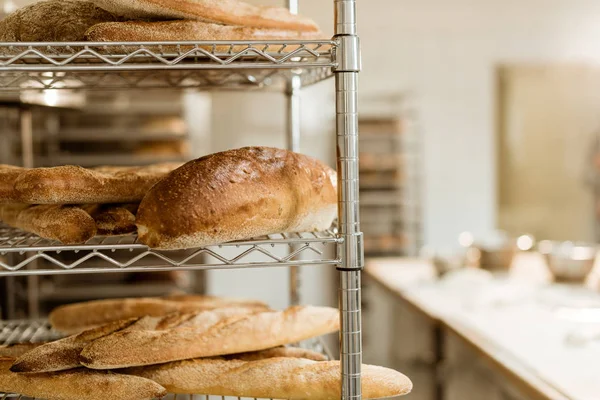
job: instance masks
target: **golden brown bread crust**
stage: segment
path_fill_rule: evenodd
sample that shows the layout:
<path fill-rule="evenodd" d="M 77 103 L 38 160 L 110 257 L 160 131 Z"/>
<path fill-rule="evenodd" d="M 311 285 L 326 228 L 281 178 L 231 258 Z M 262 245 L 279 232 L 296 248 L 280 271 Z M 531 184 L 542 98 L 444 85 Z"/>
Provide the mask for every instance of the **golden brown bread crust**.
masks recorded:
<path fill-rule="evenodd" d="M 135 217 L 139 203 L 127 203 L 125 204 L 85 204 L 80 206 L 95 220 L 98 235 L 121 235 L 136 232 Z"/>
<path fill-rule="evenodd" d="M 163 387 L 151 380 L 133 376 L 100 371 L 93 371 L 82 369 L 51 373 L 31 374 L 12 373 L 9 369 L 14 360 L 9 358 L 0 359 L 0 392 L 17 393 L 30 397 L 51 400 L 104 400 L 108 399 L 121 400 L 149 400 L 166 395 L 166 391 Z"/>
<path fill-rule="evenodd" d="M 91 2 L 75 0 L 49 0 L 35 3 L 21 8 L 9 15 L 0 22 L 0 42 L 29 42 L 84 41 L 86 30 L 93 25 L 104 22 L 117 21 L 118 19 L 108 12 L 96 6 Z"/>
<path fill-rule="evenodd" d="M 0 219 L 8 225 L 33 233 L 43 238 L 59 241 L 66 244 L 74 244 L 83 243 L 95 236 L 96 232 L 96 225 L 92 217 L 83 210 L 75 206 L 49 205 L 0 204 Z"/>
<path fill-rule="evenodd" d="M 266 40 L 316 40 L 322 38 L 321 32 L 307 32 L 279 29 L 269 29 L 239 26 L 230 26 L 187 20 L 144 22 L 136 21 L 111 22 L 94 25 L 86 33 L 87 40 L 96 42 L 125 41 L 219 41 Z M 220 52 L 230 51 L 228 44 L 223 46 L 216 46 L 215 51 Z M 242 47 L 230 49 L 233 51 L 237 51 L 248 46 L 240 46 Z M 212 46 L 206 46 L 205 49 L 212 50 Z M 288 47 L 288 51 L 294 50 Z"/>
<path fill-rule="evenodd" d="M 73 165 L 47 168 L 36 168 L 21 173 L 14 183 L 14 189 L 19 202 L 33 204 L 78 204 L 101 203 L 122 203 L 139 202 L 150 188 L 180 164 L 170 163 L 161 164 L 139 167 L 100 167 L 93 169 L 88 169 Z"/>
<path fill-rule="evenodd" d="M 139 240 L 152 248 L 175 249 L 198 247 L 274 233 L 323 230 L 330 227 L 337 213 L 336 174 L 332 169 L 316 159 L 284 150 L 266 147 L 246 147 L 209 155 L 186 163 L 156 185 L 148 192 L 138 208 L 137 221 Z"/>
<path fill-rule="evenodd" d="M 135 323 L 138 319 L 130 319 L 110 323 L 72 336 L 38 346 L 23 354 L 18 357 L 10 368 L 11 372 L 28 373 L 53 372 L 67 370 L 79 367 L 79 356 L 84 347 L 89 343 L 96 339 L 126 328 Z"/>
<path fill-rule="evenodd" d="M 339 315 L 336 309 L 325 307 L 298 306 L 283 311 L 261 312 L 247 315 L 237 316 L 222 320 L 209 327 L 184 326 L 160 331 L 145 330 L 141 331 L 127 331 L 117 332 L 97 340 L 85 347 L 81 354 L 80 362 L 89 368 L 98 369 L 112 369 L 155 364 L 187 359 L 240 353 L 267 349 L 285 344 L 298 342 L 313 337 L 333 332 L 339 329 Z M 154 351 L 148 352 L 149 347 Z"/>
<path fill-rule="evenodd" d="M 341 399 L 340 361 L 328 361 L 320 362 L 299 358 L 278 357 L 254 361 L 214 359 L 199 359 L 182 361 L 147 367 L 132 368 L 123 372 L 151 379 L 159 383 L 172 393 L 209 393 L 214 395 L 262 398 L 328 400 Z M 362 365 L 362 394 L 364 399 L 372 399 L 404 395 L 412 391 L 412 383 L 405 375 L 391 369 L 368 365 Z"/>
<path fill-rule="evenodd" d="M 227 25 L 249 26 L 261 28 L 284 29 L 309 32 L 314 32 L 320 30 L 315 22 L 310 19 L 300 16 L 291 14 L 287 9 L 280 7 L 255 6 L 238 0 L 92 0 L 96 5 L 116 15 L 133 20 L 164 20 L 179 19 L 196 20 Z"/>
<path fill-rule="evenodd" d="M 14 183 L 18 177 L 21 173 L 27 170 L 26 168 L 4 164 L 0 164 L 0 203 L 13 203 L 17 201 L 17 199 L 14 190 Z M 1 27 L 1 21 L 0 24 Z"/>
<path fill-rule="evenodd" d="M 192 301 L 179 301 L 157 298 L 134 298 L 99 300 L 70 304 L 55 308 L 49 315 L 49 321 L 55 330 L 65 333 L 77 333 L 109 322 L 138 317 L 147 316 L 161 317 L 175 312 L 186 313 L 212 310 L 218 307 L 237 308 L 241 311 L 251 312 L 255 310 L 263 310 L 268 307 L 261 302 L 251 301 L 246 304 L 241 300 L 233 300 L 230 304 L 224 299 L 219 302 L 209 297 L 205 303 L 199 295 Z"/>

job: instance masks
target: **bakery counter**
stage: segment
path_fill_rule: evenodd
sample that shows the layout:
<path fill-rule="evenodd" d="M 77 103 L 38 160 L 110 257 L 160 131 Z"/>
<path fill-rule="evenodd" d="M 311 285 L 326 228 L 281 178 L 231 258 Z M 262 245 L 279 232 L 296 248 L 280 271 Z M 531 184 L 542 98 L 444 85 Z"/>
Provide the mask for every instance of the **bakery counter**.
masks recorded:
<path fill-rule="evenodd" d="M 541 260 L 528 252 L 520 257 L 521 266 L 509 275 L 493 275 L 483 270 L 465 269 L 452 272 L 438 279 L 434 266 L 422 260 L 410 259 L 371 260 L 366 267 L 366 278 L 368 289 L 365 293 L 365 353 L 387 357 L 381 362 L 393 366 L 403 366 L 414 382 L 413 399 L 436 399 L 561 400 L 565 399 L 592 400 L 600 399 L 600 295 L 588 289 L 548 283 Z M 389 318 L 391 327 L 382 337 L 377 326 L 377 344 L 370 340 L 374 319 Z"/>

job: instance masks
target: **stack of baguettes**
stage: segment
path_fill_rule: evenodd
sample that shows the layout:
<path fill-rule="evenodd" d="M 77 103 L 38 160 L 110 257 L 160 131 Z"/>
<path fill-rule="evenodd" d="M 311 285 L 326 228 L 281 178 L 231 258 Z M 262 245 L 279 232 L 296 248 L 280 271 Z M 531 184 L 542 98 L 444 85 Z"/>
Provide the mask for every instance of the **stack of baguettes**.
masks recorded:
<path fill-rule="evenodd" d="M 337 177 L 333 169 L 314 158 L 285 150 L 267 147 L 246 147 L 208 155 L 181 165 L 163 164 L 144 167 L 102 167 L 90 169 L 74 166 L 27 169 L 9 166 L 0 166 L 0 219 L 9 225 L 68 244 L 84 242 L 98 233 L 103 235 L 131 233 L 137 230 L 140 241 L 150 247 L 169 250 L 200 247 L 277 233 L 323 231 L 331 226 L 337 214 Z"/>
<path fill-rule="evenodd" d="M 150 188 L 181 164 L 166 163 L 141 167 L 101 167 L 90 169 L 74 166 L 65 166 L 29 169 L 6 165 L 0 165 L 0 220 L 6 224 L 36 234 L 41 237 L 60 241 L 66 244 L 84 243 L 97 234 L 104 235 L 118 235 L 136 232 L 135 217 L 139 203 Z"/>
<path fill-rule="evenodd" d="M 299 306 L 275 312 L 261 302 L 189 295 L 158 298 L 104 300 L 62 306 L 50 313 L 50 321 L 54 328 L 72 335 L 56 341 L 40 344 L 22 344 L 0 347 L 0 392 L 17 393 L 48 400 L 149 399 L 165 396 L 166 392 L 186 394 L 208 394 L 224 396 L 289 399 L 340 399 L 340 363 L 313 351 L 287 345 L 337 331 L 339 327 L 338 310 L 326 307 Z M 410 380 L 399 372 L 381 367 L 362 365 L 362 398 L 381 398 L 406 394 L 413 388 Z"/>
<path fill-rule="evenodd" d="M 47 0 L 21 8 L 0 22 L 0 41 L 10 42 L 27 41 L 51 42 L 56 41 L 110 41 L 125 42 L 156 41 L 281 40 L 320 39 L 321 33 L 315 22 L 307 18 L 291 14 L 287 9 L 277 7 L 255 6 L 239 0 Z M 228 50 L 227 45 L 223 49 Z"/>

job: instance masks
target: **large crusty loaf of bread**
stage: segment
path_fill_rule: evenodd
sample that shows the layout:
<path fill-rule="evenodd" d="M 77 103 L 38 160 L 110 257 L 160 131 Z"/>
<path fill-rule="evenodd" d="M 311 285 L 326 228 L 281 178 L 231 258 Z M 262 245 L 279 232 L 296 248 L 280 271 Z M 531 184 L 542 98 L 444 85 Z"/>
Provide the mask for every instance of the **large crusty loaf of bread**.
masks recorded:
<path fill-rule="evenodd" d="M 233 354 L 266 349 L 300 341 L 313 337 L 333 332 L 339 329 L 339 315 L 336 309 L 325 307 L 298 306 L 282 311 L 269 311 L 234 317 L 219 322 L 209 327 L 181 327 L 159 331 L 146 330 L 117 332 L 99 339 L 86 346 L 81 354 L 81 363 L 89 368 L 98 369 L 111 369 L 156 364 L 194 358 Z"/>
<path fill-rule="evenodd" d="M 93 218 L 87 213 L 79 207 L 66 205 L 36 205 L 14 204 L 0 204 L 0 219 L 8 225 L 33 233 L 43 238 L 59 241 L 66 244 L 74 244 L 83 243 L 95 236 L 96 232 L 96 225 Z"/>
<path fill-rule="evenodd" d="M 234 25 L 313 32 L 320 30 L 315 22 L 310 19 L 300 16 L 291 14 L 287 9 L 280 7 L 269 7 L 252 5 L 239 0 L 91 0 L 98 6 L 116 15 L 133 20 L 166 20 L 179 19 L 196 20 L 226 25 Z"/>
<path fill-rule="evenodd" d="M 12 165 L 0 164 L 0 203 L 12 203 L 16 201 L 16 196 L 14 192 L 14 184 L 19 175 L 28 169 Z"/>
<path fill-rule="evenodd" d="M 161 397 L 166 395 L 166 390 L 156 382 L 145 378 L 134 376 L 101 371 L 92 371 L 81 368 L 75 370 L 51 373 L 33 374 L 23 374 L 11 372 L 9 369 L 14 359 L 4 358 L 0 360 L 0 392 L 11 393 L 17 393 L 34 398 L 50 400 L 104 400 L 108 399 L 119 400 L 148 400 Z"/>
<path fill-rule="evenodd" d="M 14 191 L 19 202 L 33 204 L 78 204 L 101 203 L 124 203 L 139 202 L 151 187 L 180 165 L 173 163 L 166 163 L 140 167 L 101 167 L 93 169 L 88 169 L 77 166 L 64 166 L 45 168 L 36 168 L 25 171 L 18 176 L 14 184 Z"/>
<path fill-rule="evenodd" d="M 278 357 L 254 361 L 211 359 L 200 359 L 181 361 L 154 366 L 129 369 L 123 372 L 154 380 L 173 393 L 209 393 L 214 395 L 259 398 L 330 400 L 341 399 L 340 361 L 328 361 L 320 362 L 299 358 Z M 406 376 L 394 370 L 376 366 L 362 365 L 362 398 L 371 399 L 405 395 L 411 391 L 412 383 Z"/>
<path fill-rule="evenodd" d="M 247 312 L 265 310 L 269 308 L 263 303 L 251 300 L 247 301 L 234 299 L 194 296 L 187 299 L 151 298 L 133 298 L 98 300 L 71 304 L 60 306 L 51 311 L 49 315 L 49 321 L 54 329 L 67 334 L 76 333 L 114 321 L 145 316 L 161 317 L 173 313 L 187 313 L 211 310 L 218 311 L 218 308 L 238 308 Z M 227 315 L 227 310 L 218 312 Z"/>
<path fill-rule="evenodd" d="M 137 217 L 138 234 L 141 242 L 153 248 L 174 249 L 198 247 L 274 233 L 312 231 L 329 228 L 337 214 L 336 174 L 331 168 L 314 158 L 280 149 L 264 147 L 248 147 L 213 154 L 188 162 L 153 187 L 144 198 L 139 207 Z"/>
<path fill-rule="evenodd" d="M 91 2 L 76 0 L 49 0 L 31 4 L 17 10 L 9 15 L 0 22 L 0 42 L 34 42 L 81 41 L 85 40 L 85 33 L 88 28 L 96 24 L 104 22 L 117 21 L 118 19 L 108 12 L 96 6 Z"/>
<path fill-rule="evenodd" d="M 96 42 L 113 41 L 214 41 L 270 40 L 316 40 L 323 36 L 318 32 L 307 32 L 279 29 L 270 29 L 240 26 L 232 26 L 215 24 L 189 20 L 178 20 L 174 21 L 157 21 L 153 22 L 131 21 L 102 23 L 93 26 L 86 33 L 87 40 Z M 239 46 L 231 49 L 228 45 L 215 46 L 215 51 L 236 51 L 248 46 Z M 206 49 L 212 50 L 213 46 L 205 46 Z M 294 50 L 288 47 L 288 51 Z"/>

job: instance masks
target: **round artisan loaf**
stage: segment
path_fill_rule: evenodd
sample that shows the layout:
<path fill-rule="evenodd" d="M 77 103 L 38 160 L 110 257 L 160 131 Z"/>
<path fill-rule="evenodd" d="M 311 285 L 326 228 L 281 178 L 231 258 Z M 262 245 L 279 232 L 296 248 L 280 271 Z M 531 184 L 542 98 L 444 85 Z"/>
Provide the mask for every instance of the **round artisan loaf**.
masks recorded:
<path fill-rule="evenodd" d="M 328 229 L 337 215 L 336 173 L 330 167 L 313 158 L 284 150 L 266 147 L 247 147 L 213 154 L 188 162 L 155 185 L 145 196 L 139 207 L 136 221 L 140 241 L 153 248 L 170 249 L 192 248 L 275 233 L 314 231 Z"/>
<path fill-rule="evenodd" d="M 19 9 L 9 15 L 0 22 L 0 41 L 7 42 L 26 42 L 81 41 L 85 40 L 85 32 L 92 26 L 99 23 L 117 21 L 118 19 L 109 12 L 96 6 L 91 2 L 76 0 L 51 0 L 34 3 Z"/>

